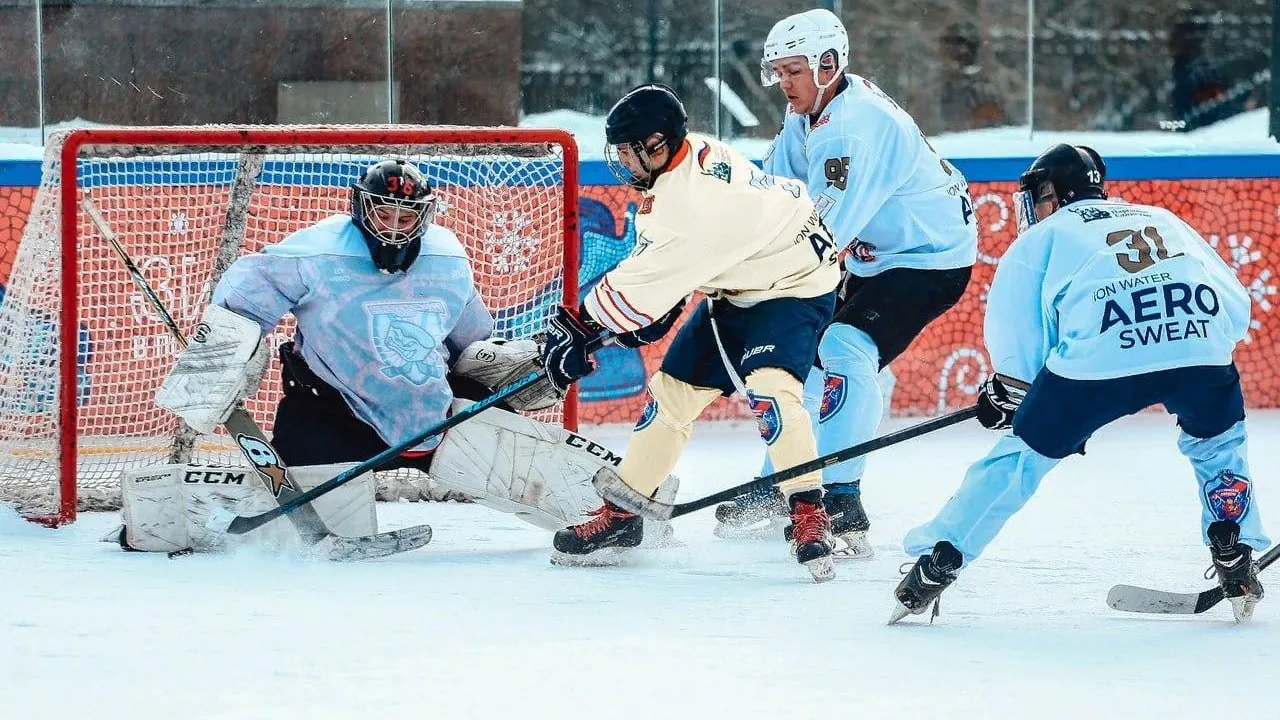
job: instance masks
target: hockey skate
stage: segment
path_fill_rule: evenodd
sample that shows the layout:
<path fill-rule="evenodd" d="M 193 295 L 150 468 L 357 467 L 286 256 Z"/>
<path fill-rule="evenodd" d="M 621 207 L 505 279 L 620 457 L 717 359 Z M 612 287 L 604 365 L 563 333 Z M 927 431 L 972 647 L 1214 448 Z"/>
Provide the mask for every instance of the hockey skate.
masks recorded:
<path fill-rule="evenodd" d="M 1212 522 L 1207 531 L 1213 565 L 1208 574 L 1215 574 L 1226 598 L 1230 601 L 1236 622 L 1244 622 L 1250 620 L 1256 604 L 1264 597 L 1264 590 L 1257 576 L 1258 568 L 1252 560 L 1252 548 L 1239 542 L 1239 525 L 1232 520 Z"/>
<path fill-rule="evenodd" d="M 616 564 L 627 551 L 640 545 L 643 540 L 643 519 L 638 515 L 626 512 L 606 501 L 601 507 L 588 513 L 593 519 L 561 530 L 554 535 L 551 562 L 556 565 L 601 566 Z"/>
<path fill-rule="evenodd" d="M 784 536 L 789 543 L 794 557 L 809 570 L 815 582 L 822 583 L 835 577 L 835 571 L 833 553 L 834 541 L 831 531 L 831 521 L 821 502 L 821 490 L 811 490 L 793 494 L 789 499 L 791 524 L 784 529 Z"/>
<path fill-rule="evenodd" d="M 788 515 L 787 504 L 774 487 L 766 491 L 743 496 L 731 502 L 723 503 L 716 507 L 715 516 L 718 522 L 713 532 L 718 538 L 730 540 L 763 539 L 773 536 L 785 523 Z"/>
<path fill-rule="evenodd" d="M 938 615 L 938 606 L 940 595 L 956 578 L 963 561 L 962 555 L 951 543 L 944 541 L 936 544 L 932 554 L 920 557 L 907 573 L 895 590 L 896 605 L 887 624 L 893 625 L 909 614 L 923 614 L 932 603 L 930 622 Z"/>
<path fill-rule="evenodd" d="M 827 492 L 823 499 L 825 508 L 832 521 L 832 532 L 837 541 L 834 556 L 837 560 L 870 560 L 876 554 L 868 539 L 869 522 L 861 501 L 860 492 Z"/>

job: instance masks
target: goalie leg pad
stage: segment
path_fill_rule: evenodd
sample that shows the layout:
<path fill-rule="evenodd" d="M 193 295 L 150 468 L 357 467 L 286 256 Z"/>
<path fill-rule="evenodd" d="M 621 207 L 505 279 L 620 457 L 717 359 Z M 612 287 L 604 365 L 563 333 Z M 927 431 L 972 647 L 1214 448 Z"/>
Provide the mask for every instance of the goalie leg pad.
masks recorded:
<path fill-rule="evenodd" d="M 257 514 L 274 508 L 277 503 L 255 476 L 255 470 L 243 467 L 220 467 L 174 464 L 126 470 L 122 476 L 124 543 L 129 549 L 150 552 L 171 552 L 183 550 L 206 552 L 228 549 L 232 543 L 246 542 L 281 549 L 297 545 L 299 538 L 288 518 L 278 518 L 243 536 L 229 536 L 209 531 L 205 525 L 214 508 L 222 508 L 238 515 Z M 377 530 L 373 475 L 369 472 L 315 500 L 313 505 L 328 527 L 337 535 L 357 537 L 375 534 Z M 302 491 L 315 487 L 355 464 L 293 467 L 289 469 L 290 476 Z"/>
<path fill-rule="evenodd" d="M 216 305 L 209 305 L 188 344 L 179 354 L 173 367 L 156 394 L 156 404 L 177 414 L 194 429 L 205 434 L 213 433 L 215 427 L 225 421 L 237 404 L 257 388 L 269 359 L 259 323 Z"/>
<path fill-rule="evenodd" d="M 598 508 L 602 502 L 590 481 L 599 467 L 620 465 L 621 457 L 599 444 L 559 426 L 544 424 L 526 417 L 496 409 L 489 409 L 450 430 L 435 453 L 431 467 L 431 478 L 442 488 L 463 493 L 485 506 L 512 514 L 533 525 L 551 531 L 587 521 L 589 511 Z M 673 476 L 662 486 L 673 495 L 678 481 Z"/>

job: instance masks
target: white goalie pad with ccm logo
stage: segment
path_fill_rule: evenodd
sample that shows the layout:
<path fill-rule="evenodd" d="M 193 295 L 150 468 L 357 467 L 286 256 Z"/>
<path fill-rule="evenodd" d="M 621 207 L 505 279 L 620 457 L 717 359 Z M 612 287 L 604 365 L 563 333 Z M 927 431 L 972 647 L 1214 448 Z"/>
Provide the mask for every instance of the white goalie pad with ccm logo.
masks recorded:
<path fill-rule="evenodd" d="M 302 546 L 296 531 L 288 518 L 278 518 L 242 536 L 231 536 L 209 531 L 205 526 L 212 508 L 220 507 L 239 515 L 259 514 L 276 507 L 277 502 L 253 468 L 172 464 L 126 470 L 122 476 L 122 498 L 123 542 L 129 549 L 152 552 L 172 552 L 186 550 L 201 552 L 225 550 L 236 544 L 249 543 L 284 550 Z M 331 531 L 340 536 L 357 537 L 375 534 L 377 529 L 373 473 L 367 473 L 315 500 L 312 504 Z M 289 467 L 289 476 L 303 492 L 327 481 L 355 464 Z"/>
<path fill-rule="evenodd" d="M 449 430 L 435 454 L 431 467 L 431 476 L 438 486 L 468 495 L 485 506 L 511 514 L 537 527 L 553 531 L 588 520 L 586 512 L 600 507 L 603 502 L 590 482 L 596 471 L 605 465 L 618 466 L 621 456 L 579 434 L 515 414 L 492 408 Z M 669 476 L 657 492 L 667 502 L 674 498 L 678 483 L 676 476 Z M 454 411 L 459 411 L 471 403 L 456 400 Z M 646 538 L 663 534 L 646 529 Z"/>

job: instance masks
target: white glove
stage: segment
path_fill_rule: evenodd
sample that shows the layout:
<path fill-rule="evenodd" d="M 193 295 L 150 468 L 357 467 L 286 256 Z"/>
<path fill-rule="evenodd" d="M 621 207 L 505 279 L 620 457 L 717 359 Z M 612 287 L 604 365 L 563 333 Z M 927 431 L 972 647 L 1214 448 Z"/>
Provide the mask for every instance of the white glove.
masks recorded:
<path fill-rule="evenodd" d="M 156 405 L 172 411 L 198 432 L 209 434 L 229 416 L 239 402 L 256 390 L 267 365 L 268 355 L 258 323 L 217 305 L 210 305 L 205 311 L 199 324 L 156 394 Z"/>
<path fill-rule="evenodd" d="M 497 391 L 531 373 L 542 369 L 539 357 L 539 344 L 531 339 L 508 340 L 501 338 L 492 338 L 473 342 L 463 350 L 451 369 L 454 374 L 476 381 L 493 391 Z M 507 403 L 516 410 L 528 411 L 547 408 L 560 401 L 564 397 L 545 379 L 507 398 Z"/>

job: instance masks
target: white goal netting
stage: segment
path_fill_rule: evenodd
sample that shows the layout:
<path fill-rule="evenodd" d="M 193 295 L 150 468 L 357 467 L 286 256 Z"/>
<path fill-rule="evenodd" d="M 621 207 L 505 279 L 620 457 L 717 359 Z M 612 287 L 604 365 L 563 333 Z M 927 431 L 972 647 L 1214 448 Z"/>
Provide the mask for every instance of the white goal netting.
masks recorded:
<path fill-rule="evenodd" d="M 498 321 L 498 334 L 521 338 L 540 331 L 553 307 L 575 291 L 576 248 L 564 238 L 572 233 L 577 190 L 564 182 L 575 151 L 546 138 L 549 132 L 470 128 L 164 128 L 94 131 L 76 151 L 73 192 L 64 192 L 62 156 L 68 133 L 49 138 L 39 190 L 0 307 L 0 500 L 15 504 L 24 515 L 64 516 L 69 493 L 81 510 L 118 508 L 120 470 L 175 460 L 212 464 L 244 464 L 223 435 L 194 437 L 152 399 L 176 355 L 176 343 L 132 282 L 121 261 L 79 207 L 73 228 L 61 222 L 65 203 L 90 198 L 184 332 L 192 331 L 220 274 L 238 255 L 254 252 L 328 216 L 349 212 L 349 187 L 367 166 L 386 157 L 408 158 L 428 175 L 442 200 L 436 222 L 453 230 L 468 248 L 482 296 Z M 258 392 L 246 406 L 268 433 L 281 388 L 275 359 Z M 75 298 L 74 367 L 60 362 L 67 298 Z M 293 334 L 291 317 L 269 339 L 272 350 Z M 72 248 L 78 268 L 71 275 L 64 271 L 62 247 Z M 59 471 L 72 446 L 76 455 L 73 481 Z M 226 145 L 226 133 L 248 131 L 252 140 Z M 542 419 L 559 420 L 566 409 L 562 406 Z M 67 426 L 69 401 L 78 417 Z"/>

